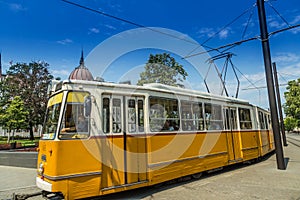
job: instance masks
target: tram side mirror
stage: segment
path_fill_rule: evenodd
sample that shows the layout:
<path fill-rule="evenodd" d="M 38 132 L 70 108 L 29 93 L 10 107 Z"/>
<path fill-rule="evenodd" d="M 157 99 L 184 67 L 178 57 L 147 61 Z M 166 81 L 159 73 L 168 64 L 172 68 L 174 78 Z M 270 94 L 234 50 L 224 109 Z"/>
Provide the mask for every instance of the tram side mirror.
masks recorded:
<path fill-rule="evenodd" d="M 91 104 L 92 99 L 91 101 L 91 96 L 85 96 L 84 99 L 84 115 L 86 118 L 90 116 L 91 112 L 92 102 Z"/>

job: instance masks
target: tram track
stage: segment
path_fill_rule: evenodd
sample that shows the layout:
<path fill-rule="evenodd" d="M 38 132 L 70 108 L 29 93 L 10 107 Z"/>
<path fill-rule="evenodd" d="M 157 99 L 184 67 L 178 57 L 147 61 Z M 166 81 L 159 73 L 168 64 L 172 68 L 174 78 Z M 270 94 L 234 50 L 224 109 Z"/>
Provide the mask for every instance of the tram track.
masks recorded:
<path fill-rule="evenodd" d="M 296 139 L 295 137 L 286 136 L 288 143 L 289 143 L 300 148 L 300 139 Z"/>

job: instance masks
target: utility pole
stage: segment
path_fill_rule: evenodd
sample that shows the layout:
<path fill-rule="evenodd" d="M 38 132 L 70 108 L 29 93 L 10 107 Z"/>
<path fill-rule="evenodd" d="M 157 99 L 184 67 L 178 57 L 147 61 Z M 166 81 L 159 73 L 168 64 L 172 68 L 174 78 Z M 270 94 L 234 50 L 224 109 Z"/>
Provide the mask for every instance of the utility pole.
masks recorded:
<path fill-rule="evenodd" d="M 281 170 L 285 170 L 286 168 L 285 162 L 284 159 L 283 150 L 279 128 L 278 114 L 277 109 L 276 98 L 275 94 L 273 77 L 272 70 L 272 66 L 269 41 L 269 36 L 267 26 L 265 10 L 264 4 L 264 0 L 257 0 L 258 13 L 259 17 L 260 30 L 261 34 L 262 47 L 264 59 L 266 78 L 266 79 L 268 90 L 269 103 L 271 114 L 272 125 L 275 143 L 276 158 L 277 164 L 277 168 Z"/>
<path fill-rule="evenodd" d="M 282 135 L 283 142 L 284 146 L 288 146 L 285 133 L 285 130 L 283 118 L 282 107 L 280 95 L 279 85 L 278 81 L 277 70 L 276 64 L 274 61 L 272 65 L 273 67 L 274 78 L 276 91 L 277 98 L 277 102 L 278 108 L 280 119 L 280 127 Z"/>

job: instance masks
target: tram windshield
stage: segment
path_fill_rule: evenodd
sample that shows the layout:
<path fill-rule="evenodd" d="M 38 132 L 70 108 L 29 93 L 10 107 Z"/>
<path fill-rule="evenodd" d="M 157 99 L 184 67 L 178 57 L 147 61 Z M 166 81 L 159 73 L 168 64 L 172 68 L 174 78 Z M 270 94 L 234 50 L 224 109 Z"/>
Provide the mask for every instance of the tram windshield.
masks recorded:
<path fill-rule="evenodd" d="M 89 117 L 84 115 L 84 101 L 85 97 L 89 96 L 89 93 L 85 92 L 69 92 L 67 96 L 67 100 L 62 119 L 62 121 L 58 137 L 61 139 L 76 139 L 87 138 L 89 135 Z"/>
<path fill-rule="evenodd" d="M 46 120 L 43 129 L 42 135 L 42 139 L 50 139 L 48 140 L 54 139 L 58 124 L 58 121 L 61 108 L 62 102 L 63 93 L 59 93 L 49 99 L 47 107 Z"/>

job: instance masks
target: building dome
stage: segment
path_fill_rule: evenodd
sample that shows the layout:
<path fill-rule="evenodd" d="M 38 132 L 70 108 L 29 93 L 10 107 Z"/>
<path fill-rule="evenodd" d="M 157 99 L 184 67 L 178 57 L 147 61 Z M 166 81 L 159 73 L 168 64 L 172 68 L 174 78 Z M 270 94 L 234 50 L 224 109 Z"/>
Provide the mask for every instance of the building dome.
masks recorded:
<path fill-rule="evenodd" d="M 69 77 L 70 80 L 82 80 L 93 81 L 94 79 L 91 73 L 88 69 L 84 64 L 83 52 L 82 50 L 81 58 L 79 63 L 80 65 L 74 69 L 71 73 Z"/>

